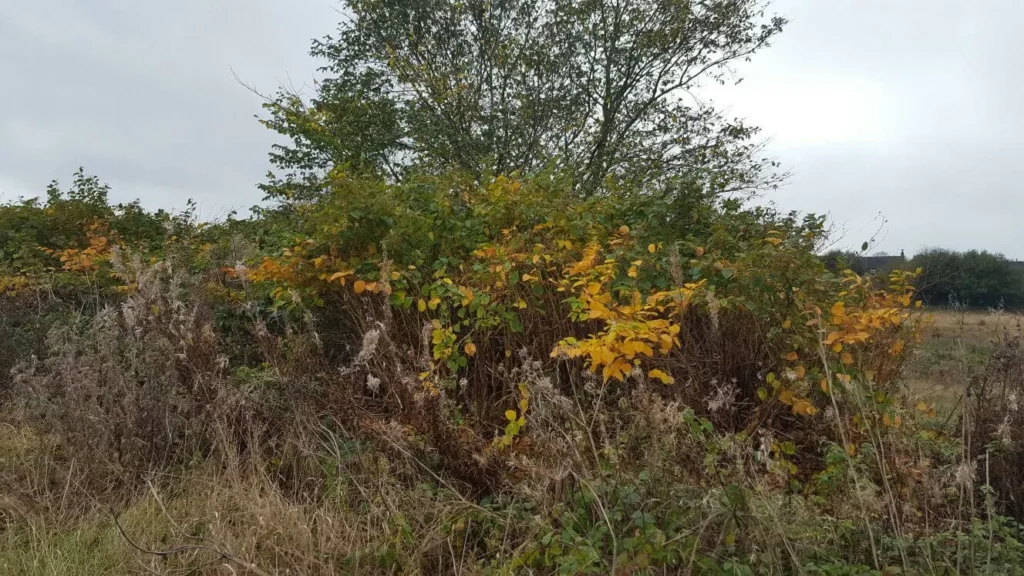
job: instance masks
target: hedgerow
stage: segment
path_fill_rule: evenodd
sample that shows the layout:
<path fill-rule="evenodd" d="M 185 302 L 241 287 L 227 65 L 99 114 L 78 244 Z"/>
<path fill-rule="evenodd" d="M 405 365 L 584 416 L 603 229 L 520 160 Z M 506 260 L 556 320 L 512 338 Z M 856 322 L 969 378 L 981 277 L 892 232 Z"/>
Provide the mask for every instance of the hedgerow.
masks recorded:
<path fill-rule="evenodd" d="M 981 463 L 1016 453 L 965 446 L 929 403 L 908 403 L 900 368 L 917 343 L 921 318 L 910 272 L 896 271 L 884 282 L 826 269 L 814 252 L 825 237 L 825 220 L 706 198 L 680 214 L 678 199 L 639 198 L 621 190 L 583 198 L 554 173 L 477 179 L 455 173 L 394 183 L 338 171 L 320 196 L 264 209 L 249 220 L 200 225 L 187 216 L 131 215 L 161 223 L 129 235 L 116 208 L 83 214 L 76 231 L 46 245 L 24 235 L 10 238 L 3 267 L 4 357 L 18 359 L 4 388 L 5 453 L 1 475 L 14 491 L 3 515 L 38 527 L 30 536 L 9 525 L 0 562 L 20 562 L 17 540 L 80 525 L 99 531 L 111 546 L 132 549 L 123 526 L 103 519 L 107 505 L 126 520 L 154 505 L 163 512 L 131 527 L 150 539 L 198 538 L 206 544 L 175 553 L 174 565 L 195 568 L 214 557 L 248 571 L 376 571 L 593 573 L 654 571 L 859 573 L 872 570 L 1003 570 L 1021 559 L 1012 521 L 1000 516 L 1013 482 L 978 480 Z M 29 202 L 0 208 L 29 218 L 39 228 L 67 226 L 49 205 Z M 293 534 L 271 537 L 254 522 L 257 505 Z M 978 433 L 990 439 L 1008 432 L 975 415 Z M 255 481 L 264 494 L 248 503 L 232 499 Z M 196 487 L 214 478 L 233 486 L 206 496 Z M 236 515 L 226 525 L 206 513 Z"/>

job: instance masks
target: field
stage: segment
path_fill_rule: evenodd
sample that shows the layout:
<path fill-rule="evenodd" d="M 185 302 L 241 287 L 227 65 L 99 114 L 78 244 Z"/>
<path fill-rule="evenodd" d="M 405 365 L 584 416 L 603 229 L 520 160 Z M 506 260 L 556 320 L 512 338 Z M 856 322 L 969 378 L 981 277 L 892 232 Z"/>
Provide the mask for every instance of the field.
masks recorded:
<path fill-rule="evenodd" d="M 906 379 L 911 399 L 916 403 L 919 399 L 929 403 L 934 402 L 938 411 L 948 415 L 957 408 L 961 396 L 971 375 L 985 364 L 995 347 L 995 343 L 1003 335 L 1017 329 L 1020 316 L 1005 312 L 969 310 L 953 310 L 944 308 L 931 310 L 926 313 L 926 322 L 921 334 L 922 340 L 916 352 L 908 359 Z"/>

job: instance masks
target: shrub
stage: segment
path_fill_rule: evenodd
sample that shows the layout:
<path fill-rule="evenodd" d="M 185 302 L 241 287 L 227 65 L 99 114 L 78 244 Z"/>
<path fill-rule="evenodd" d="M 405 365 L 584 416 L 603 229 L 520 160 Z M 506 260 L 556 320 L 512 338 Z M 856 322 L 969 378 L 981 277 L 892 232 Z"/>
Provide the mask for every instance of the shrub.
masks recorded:
<path fill-rule="evenodd" d="M 251 220 L 208 225 L 175 219 L 159 243 L 141 249 L 113 229 L 117 214 L 81 223 L 86 244 L 46 246 L 42 269 L 20 269 L 1 297 L 24 344 L 5 343 L 4 357 L 21 359 L 2 419 L 17 434 L 0 467 L 0 479 L 14 487 L 10 514 L 23 514 L 25 501 L 48 511 L 30 514 L 43 535 L 61 532 L 54 519 L 120 543 L 122 526 L 98 517 L 93 501 L 123 507 L 131 531 L 150 539 L 195 539 L 203 545 L 175 555 L 173 565 L 196 570 L 213 557 L 246 570 L 363 571 L 597 573 L 654 571 L 859 573 L 865 569 L 1010 565 L 1021 553 L 1011 533 L 1013 452 L 989 450 L 991 482 L 977 483 L 978 443 L 1001 429 L 991 414 L 970 415 L 973 440 L 961 445 L 929 417 L 932 406 L 908 406 L 902 390 L 901 367 L 918 339 L 914 273 L 893 271 L 884 281 L 828 270 L 814 252 L 823 235 L 823 220 L 704 198 L 678 213 L 679 197 L 640 196 L 621 189 L 583 199 L 555 174 L 475 180 L 459 174 L 430 175 L 397 183 L 335 172 L 326 195 L 262 210 Z M 257 520 L 265 513 L 290 533 L 275 532 Z M 30 303 L 52 320 L 29 321 Z M 961 510 L 974 497 L 991 505 Z M 222 484 L 206 498 L 198 487 Z M 1008 381 L 994 371 L 985 382 Z"/>

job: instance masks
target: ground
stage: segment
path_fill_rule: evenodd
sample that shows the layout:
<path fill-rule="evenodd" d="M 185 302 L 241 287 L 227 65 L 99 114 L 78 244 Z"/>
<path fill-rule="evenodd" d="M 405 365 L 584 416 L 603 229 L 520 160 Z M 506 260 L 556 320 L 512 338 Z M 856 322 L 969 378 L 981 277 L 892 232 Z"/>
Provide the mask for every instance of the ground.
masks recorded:
<path fill-rule="evenodd" d="M 969 374 L 985 362 L 993 349 L 994 343 L 1005 330 L 1014 330 L 1022 317 L 1006 312 L 968 310 L 951 310 L 946 308 L 929 310 L 925 313 L 926 326 L 922 332 L 922 341 L 907 365 L 907 382 L 912 398 L 935 404 L 940 413 L 948 413 L 956 409 L 961 394 L 969 378 Z"/>

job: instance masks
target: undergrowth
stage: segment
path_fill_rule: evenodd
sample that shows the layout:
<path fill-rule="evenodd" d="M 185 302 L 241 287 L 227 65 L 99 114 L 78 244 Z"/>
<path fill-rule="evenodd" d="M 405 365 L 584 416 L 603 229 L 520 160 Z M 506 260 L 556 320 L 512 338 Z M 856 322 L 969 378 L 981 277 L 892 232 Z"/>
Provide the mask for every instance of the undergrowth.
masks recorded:
<path fill-rule="evenodd" d="M 1018 328 L 1006 330 L 985 369 L 971 373 L 961 411 L 941 415 L 905 387 L 904 364 L 917 347 L 920 322 L 911 271 L 874 278 L 828 271 L 814 254 L 825 237 L 824 220 L 706 198 L 688 202 L 619 190 L 584 199 L 553 174 L 476 180 L 452 173 L 392 183 L 337 172 L 319 199 L 284 204 L 244 220 L 200 225 L 188 217 L 109 208 L 104 194 L 51 194 L 49 202 L 0 207 L 52 235 L 26 234 L 0 240 L 0 316 L 3 408 L 0 425 L 0 569 L 5 573 L 80 573 L 777 574 L 1013 573 L 1024 560 L 1019 534 L 1020 398 L 1024 376 Z M 70 222 L 53 209 L 56 202 L 83 215 Z"/>

